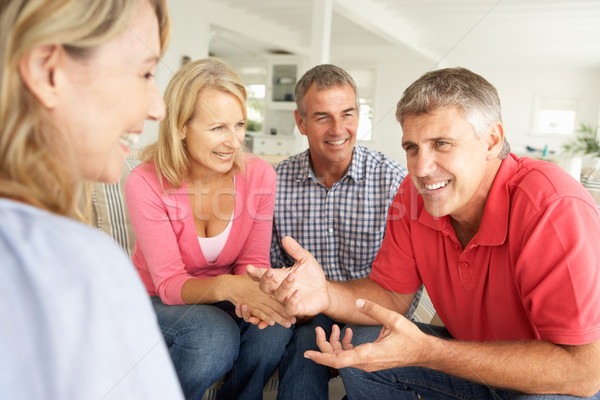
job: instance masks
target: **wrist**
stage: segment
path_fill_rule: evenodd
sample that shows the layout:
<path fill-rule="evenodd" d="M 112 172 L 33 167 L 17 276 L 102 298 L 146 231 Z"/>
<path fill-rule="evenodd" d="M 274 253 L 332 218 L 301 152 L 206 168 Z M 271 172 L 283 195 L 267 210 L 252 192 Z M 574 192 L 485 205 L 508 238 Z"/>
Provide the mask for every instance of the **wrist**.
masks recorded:
<path fill-rule="evenodd" d="M 239 300 L 237 296 L 239 292 L 239 287 L 238 289 L 240 278 L 241 276 L 229 274 L 224 274 L 219 277 L 219 282 L 216 289 L 218 292 L 218 298 L 222 301 L 228 301 L 234 305 L 236 305 Z"/>

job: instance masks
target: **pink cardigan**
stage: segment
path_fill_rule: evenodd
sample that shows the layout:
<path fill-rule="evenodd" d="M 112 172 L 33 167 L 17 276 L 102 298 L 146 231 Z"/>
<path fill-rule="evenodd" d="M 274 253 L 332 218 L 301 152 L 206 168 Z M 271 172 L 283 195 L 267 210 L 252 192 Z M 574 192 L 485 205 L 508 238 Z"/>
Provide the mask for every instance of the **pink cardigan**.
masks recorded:
<path fill-rule="evenodd" d="M 246 172 L 235 176 L 235 206 L 232 227 L 224 248 L 215 263 L 207 263 L 200 247 L 185 183 L 179 189 L 171 188 L 165 180 L 165 193 L 161 188 L 153 163 L 144 163 L 134 169 L 128 179 L 125 190 L 126 200 L 136 239 L 132 260 L 150 296 L 158 295 L 165 304 L 184 304 L 181 294 L 182 285 L 190 278 L 203 278 L 226 274 L 245 274 L 247 264 L 270 269 L 269 257 L 276 184 L 275 170 L 267 162 L 252 155 L 246 155 Z"/>

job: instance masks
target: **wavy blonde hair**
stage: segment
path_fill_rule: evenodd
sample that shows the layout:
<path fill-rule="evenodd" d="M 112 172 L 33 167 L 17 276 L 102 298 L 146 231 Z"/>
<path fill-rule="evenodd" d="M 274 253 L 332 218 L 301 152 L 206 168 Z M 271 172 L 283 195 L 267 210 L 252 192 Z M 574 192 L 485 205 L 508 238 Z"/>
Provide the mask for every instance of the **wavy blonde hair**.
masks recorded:
<path fill-rule="evenodd" d="M 165 178 L 172 187 L 178 188 L 182 186 L 184 180 L 191 172 L 190 156 L 183 139 L 182 129 L 193 119 L 198 96 L 201 91 L 210 88 L 234 95 L 239 101 L 242 107 L 244 118 L 246 118 L 246 109 L 245 105 L 247 96 L 245 88 L 240 78 L 229 66 L 219 59 L 214 57 L 210 57 L 186 64 L 175 74 L 169 83 L 165 92 L 164 98 L 166 105 L 166 116 L 160 123 L 158 140 L 144 149 L 142 153 L 142 160 L 146 162 L 153 162 L 162 185 Z M 245 149 L 242 145 L 235 154 L 233 164 L 233 173 L 245 171 Z"/>
<path fill-rule="evenodd" d="M 134 10 L 141 0 L 1 0 L 0 6 L 0 197 L 11 198 L 61 215 L 80 217 L 78 206 L 82 183 L 77 181 L 76 172 L 73 166 L 73 151 L 60 128 L 51 126 L 41 105 L 23 83 L 18 70 L 18 64 L 22 57 L 35 48 L 48 45 L 60 45 L 72 56 L 83 60 L 87 58 L 96 47 L 112 39 L 124 29 Z M 170 19 L 165 0 L 148 0 L 155 10 L 159 23 L 161 51 L 165 49 L 170 36 Z"/>

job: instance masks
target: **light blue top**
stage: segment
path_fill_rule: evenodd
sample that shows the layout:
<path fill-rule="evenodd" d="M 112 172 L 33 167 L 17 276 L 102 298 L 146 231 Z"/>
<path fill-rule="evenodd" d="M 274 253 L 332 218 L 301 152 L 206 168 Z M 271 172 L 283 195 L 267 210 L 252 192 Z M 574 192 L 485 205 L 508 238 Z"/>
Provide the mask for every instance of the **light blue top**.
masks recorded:
<path fill-rule="evenodd" d="M 0 399 L 179 399 L 183 397 L 148 296 L 128 258 L 107 235 L 77 222 L 10 200 L 0 199 L 0 361 Z"/>

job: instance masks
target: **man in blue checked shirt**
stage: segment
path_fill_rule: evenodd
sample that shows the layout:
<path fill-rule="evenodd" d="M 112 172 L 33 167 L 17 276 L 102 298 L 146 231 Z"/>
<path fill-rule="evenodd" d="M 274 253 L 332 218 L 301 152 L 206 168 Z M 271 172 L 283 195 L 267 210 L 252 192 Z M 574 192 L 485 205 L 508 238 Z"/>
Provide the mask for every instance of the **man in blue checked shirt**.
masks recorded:
<path fill-rule="evenodd" d="M 359 118 L 359 104 L 356 86 L 352 77 L 345 70 L 333 65 L 319 65 L 306 72 L 296 85 L 295 94 L 297 108 L 295 117 L 300 133 L 308 137 L 309 149 L 285 160 L 277 166 L 277 191 L 271 252 L 271 263 L 274 268 L 294 265 L 294 259 L 288 255 L 282 247 L 281 240 L 284 236 L 291 236 L 315 257 L 323 267 L 328 280 L 339 281 L 352 280 L 368 276 L 384 235 L 388 208 L 407 172 L 401 164 L 388 158 L 383 154 L 356 144 Z M 304 350 L 316 350 L 315 327 L 320 326 L 329 334 L 334 321 L 322 313 L 310 319 L 296 324 L 294 335 L 280 364 L 278 399 L 328 399 L 329 369 L 303 357 Z M 417 297 L 409 312 L 409 318 L 418 302 Z"/>

